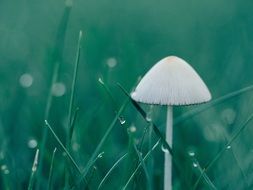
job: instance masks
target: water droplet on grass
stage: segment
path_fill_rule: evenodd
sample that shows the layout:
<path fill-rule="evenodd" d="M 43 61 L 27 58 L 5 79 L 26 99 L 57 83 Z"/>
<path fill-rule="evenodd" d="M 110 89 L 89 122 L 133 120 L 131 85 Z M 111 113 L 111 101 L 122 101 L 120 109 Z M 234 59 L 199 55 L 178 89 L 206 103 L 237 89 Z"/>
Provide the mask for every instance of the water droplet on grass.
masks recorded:
<path fill-rule="evenodd" d="M 101 84 L 104 84 L 103 80 L 101 80 L 103 79 L 99 77 L 98 80 Z"/>
<path fill-rule="evenodd" d="M 196 162 L 193 162 L 193 167 L 196 167 L 194 168 L 198 167 L 198 164 Z"/>
<path fill-rule="evenodd" d="M 152 120 L 153 107 L 151 104 L 149 111 L 147 113 L 146 117 L 146 121 L 151 122 Z"/>
<path fill-rule="evenodd" d="M 195 155 L 195 152 L 191 150 L 189 152 L 188 150 L 188 155 L 192 157 L 196 156 Z"/>
<path fill-rule="evenodd" d="M 149 114 L 146 116 L 146 121 L 151 122 L 152 120 L 152 119 Z"/>
<path fill-rule="evenodd" d="M 98 158 L 102 158 L 104 153 L 105 152 L 101 152 L 98 156 Z"/>
<path fill-rule="evenodd" d="M 225 148 L 229 150 L 230 148 L 231 150 L 231 145 L 229 145 Z"/>
<path fill-rule="evenodd" d="M 169 150 L 163 145 L 161 145 L 161 150 L 165 153 L 169 153 Z"/>
<path fill-rule="evenodd" d="M 119 118 L 119 121 L 122 126 L 123 125 L 127 122 L 126 121 L 121 115 Z"/>

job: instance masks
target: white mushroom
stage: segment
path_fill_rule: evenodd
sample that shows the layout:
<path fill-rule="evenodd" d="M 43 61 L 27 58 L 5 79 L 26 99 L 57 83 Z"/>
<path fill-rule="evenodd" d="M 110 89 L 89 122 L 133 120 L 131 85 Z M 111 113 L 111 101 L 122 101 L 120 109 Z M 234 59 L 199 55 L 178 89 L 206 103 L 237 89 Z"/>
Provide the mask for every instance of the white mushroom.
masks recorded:
<path fill-rule="evenodd" d="M 171 147 L 172 145 L 172 137 L 173 129 L 172 131 L 173 122 L 172 105 L 188 105 L 202 103 L 211 100 L 211 95 L 207 87 L 200 77 L 196 72 L 187 62 L 182 59 L 175 56 L 169 56 L 161 60 L 150 69 L 142 79 L 131 96 L 135 101 L 144 103 L 148 104 L 152 104 L 167 105 L 167 112 L 166 135 L 166 140 Z M 165 153 L 164 186 L 164 190 L 172 190 L 172 184 L 171 155 Z"/>

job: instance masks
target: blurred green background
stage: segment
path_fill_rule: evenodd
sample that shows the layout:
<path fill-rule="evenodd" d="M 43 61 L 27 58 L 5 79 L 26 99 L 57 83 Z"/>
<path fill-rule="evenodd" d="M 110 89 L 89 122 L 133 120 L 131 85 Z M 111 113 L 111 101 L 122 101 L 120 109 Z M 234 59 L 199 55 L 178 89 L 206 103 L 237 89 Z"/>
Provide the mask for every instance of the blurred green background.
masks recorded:
<path fill-rule="evenodd" d="M 74 109 L 79 108 L 72 144 L 71 153 L 79 166 L 83 169 L 115 116 L 115 111 L 127 98 L 115 83 L 119 83 L 130 92 L 137 82 L 139 76 L 143 76 L 157 61 L 169 55 L 176 55 L 183 58 L 193 66 L 207 84 L 214 99 L 252 84 L 253 76 L 253 1 L 198 0 L 159 0 L 155 1 L 145 0 L 133 1 L 97 0 L 42 0 L 0 0 L 0 163 L 1 167 L 0 182 L 0 189 L 27 189 L 36 148 L 40 148 L 43 136 L 45 112 L 52 79 L 56 65 L 59 65 L 58 77 L 52 89 L 52 102 L 47 119 L 61 140 L 65 143 L 69 102 L 79 31 L 83 31 L 82 46 L 75 93 Z M 234 133 L 253 111 L 252 104 L 252 92 L 241 95 L 230 99 L 180 123 L 174 127 L 174 158 L 180 165 L 182 170 L 173 172 L 174 189 L 187 189 L 192 188 L 200 173 L 191 161 L 188 153 L 193 151 L 200 166 L 205 167 L 226 144 Z M 252 122 L 247 127 L 206 173 L 217 189 L 253 189 L 253 162 Z M 125 125 L 116 124 L 100 151 L 105 153 L 95 164 L 96 169 L 91 169 L 88 176 L 90 189 L 96 189 L 106 173 L 123 154 L 131 151 L 132 143 L 139 144 L 148 125 L 132 105 L 128 105 L 122 116 L 126 121 Z M 45 154 L 39 161 L 43 166 L 34 183 L 34 189 L 46 189 L 51 159 L 54 148 L 57 147 L 52 180 L 53 189 L 64 189 L 64 167 L 66 163 L 61 148 L 49 132 L 46 142 Z M 130 189 L 163 189 L 163 152 L 158 147 L 152 154 L 152 158 L 147 160 L 148 172 L 151 180 L 146 179 L 143 169 L 128 187 Z M 134 153 L 122 162 L 110 175 L 102 189 L 119 189 L 123 187 L 133 170 L 137 157 Z M 166 114 L 166 108 L 157 106 L 151 107 L 142 105 L 163 134 Z M 152 133 L 148 139 L 146 134 L 143 143 L 143 156 L 149 150 L 149 143 L 154 144 L 158 138 Z M 175 118 L 199 106 L 175 107 Z M 114 103 L 99 82 L 100 77 L 110 90 L 114 98 Z M 196 189 L 210 189 L 202 179 Z M 127 133 L 128 127 L 133 127 L 132 133 Z"/>

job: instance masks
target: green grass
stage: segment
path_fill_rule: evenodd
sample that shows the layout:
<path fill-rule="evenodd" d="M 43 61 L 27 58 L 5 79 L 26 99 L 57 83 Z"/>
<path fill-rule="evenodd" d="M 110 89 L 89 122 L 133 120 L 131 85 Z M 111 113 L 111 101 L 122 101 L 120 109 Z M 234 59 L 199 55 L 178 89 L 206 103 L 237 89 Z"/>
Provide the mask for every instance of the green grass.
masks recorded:
<path fill-rule="evenodd" d="M 6 190 L 13 189 L 19 190 L 24 189 L 90 189 L 137 189 L 163 190 L 164 152 L 171 154 L 173 158 L 173 190 L 188 190 L 211 189 L 238 190 L 251 189 L 253 185 L 252 164 L 253 159 L 252 126 L 253 111 L 252 84 L 252 41 L 252 4 L 250 0 L 229 3 L 219 0 L 197 2 L 163 1 L 154 2 L 150 1 L 127 2 L 105 1 L 50 1 L 32 2 L 20 1 L 15 3 L 2 0 L 0 4 L 0 88 L 0 189 Z M 173 148 L 164 139 L 166 108 L 161 106 L 149 106 L 135 102 L 129 96 L 140 77 L 159 60 L 167 55 L 177 55 L 188 61 L 200 74 L 212 93 L 213 100 L 205 104 L 195 106 L 175 107 Z M 56 88 L 55 83 L 61 85 Z"/>

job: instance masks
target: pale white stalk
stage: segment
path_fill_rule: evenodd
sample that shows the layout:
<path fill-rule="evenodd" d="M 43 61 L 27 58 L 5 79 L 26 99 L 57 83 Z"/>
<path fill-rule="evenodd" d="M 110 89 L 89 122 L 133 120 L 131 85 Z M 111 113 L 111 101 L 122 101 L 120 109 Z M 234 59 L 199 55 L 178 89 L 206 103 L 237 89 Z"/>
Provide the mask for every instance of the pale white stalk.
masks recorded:
<path fill-rule="evenodd" d="M 165 151 L 165 155 L 164 170 L 164 190 L 172 190 L 172 158 L 170 153 L 168 152 L 170 151 Z M 166 131 L 166 140 L 168 144 L 172 147 L 173 127 L 173 110 L 172 106 L 167 106 L 167 114 Z"/>

